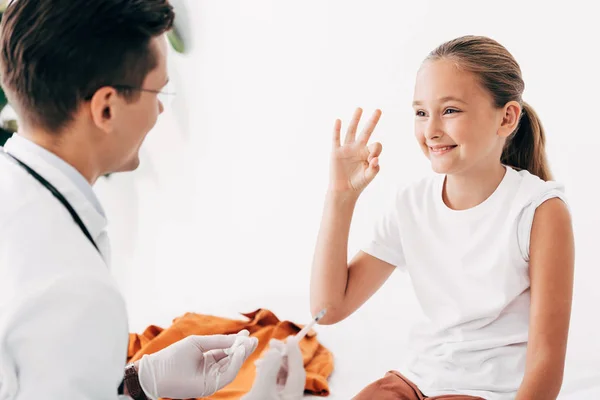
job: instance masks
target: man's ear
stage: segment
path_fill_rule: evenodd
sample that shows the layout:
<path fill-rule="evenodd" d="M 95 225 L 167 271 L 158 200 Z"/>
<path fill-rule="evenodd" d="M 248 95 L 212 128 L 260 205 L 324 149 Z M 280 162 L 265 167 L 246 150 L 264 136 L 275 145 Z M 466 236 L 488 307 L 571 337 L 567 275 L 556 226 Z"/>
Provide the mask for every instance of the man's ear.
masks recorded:
<path fill-rule="evenodd" d="M 93 122 L 100 129 L 106 132 L 112 131 L 115 118 L 115 113 L 118 111 L 116 106 L 120 99 L 116 90 L 111 87 L 103 87 L 97 90 L 90 101 L 90 110 Z"/>
<path fill-rule="evenodd" d="M 513 133 L 518 126 L 520 119 L 522 110 L 520 104 L 516 101 L 509 101 L 502 109 L 502 119 L 498 134 L 500 137 L 507 138 Z"/>

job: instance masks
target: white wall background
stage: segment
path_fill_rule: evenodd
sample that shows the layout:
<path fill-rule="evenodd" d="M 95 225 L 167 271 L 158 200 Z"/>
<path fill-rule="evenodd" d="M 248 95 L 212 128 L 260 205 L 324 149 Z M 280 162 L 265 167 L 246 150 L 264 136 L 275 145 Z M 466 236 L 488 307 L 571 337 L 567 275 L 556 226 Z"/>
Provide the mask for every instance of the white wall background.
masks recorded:
<path fill-rule="evenodd" d="M 356 106 L 362 106 L 367 114 L 380 107 L 384 114 L 373 138 L 384 143 L 380 174 L 364 194 L 354 217 L 350 241 L 351 255 L 368 239 L 372 221 L 395 182 L 412 181 L 431 172 L 413 137 L 412 92 L 416 70 L 428 52 L 442 42 L 464 34 L 485 34 L 503 43 L 521 64 L 526 84 L 524 99 L 538 111 L 547 131 L 549 156 L 556 179 L 565 183 L 573 213 L 577 248 L 576 283 L 566 387 L 570 388 L 592 380 L 576 370 L 595 371 L 600 381 L 600 262 L 597 255 L 600 230 L 598 159 L 600 136 L 598 122 L 600 83 L 598 57 L 600 31 L 593 1 L 556 2 L 506 0 L 501 2 L 463 1 L 285 1 L 265 0 L 213 1 L 179 0 L 191 50 L 187 56 L 171 55 L 171 74 L 178 97 L 145 142 L 142 167 L 134 173 L 117 175 L 96 185 L 111 220 L 114 274 L 123 288 L 130 312 L 131 331 L 141 332 L 148 324 L 168 325 L 171 319 L 187 311 L 231 316 L 266 306 L 282 318 L 305 324 L 309 318 L 308 289 L 311 261 L 327 182 L 330 133 L 335 117 L 347 122 Z M 336 377 L 354 392 L 396 365 L 402 356 L 401 347 L 390 351 L 389 343 L 402 344 L 408 328 L 419 312 L 407 277 L 397 273 L 371 301 L 348 320 L 334 327 L 318 327 L 323 342 L 335 352 L 337 363 Z M 374 365 L 359 373 L 351 363 L 365 359 L 365 353 Z"/>

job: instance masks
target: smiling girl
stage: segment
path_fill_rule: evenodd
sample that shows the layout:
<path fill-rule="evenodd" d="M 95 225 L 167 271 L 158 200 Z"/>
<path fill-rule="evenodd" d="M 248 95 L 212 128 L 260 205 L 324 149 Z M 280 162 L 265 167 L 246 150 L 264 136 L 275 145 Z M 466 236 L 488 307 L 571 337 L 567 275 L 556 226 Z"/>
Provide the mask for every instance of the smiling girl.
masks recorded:
<path fill-rule="evenodd" d="M 357 198 L 379 171 L 380 143 L 367 144 L 381 114 L 377 110 L 358 138 L 356 134 L 362 111 L 358 109 L 349 125 L 343 145 L 340 141 L 341 121 L 336 120 L 331 157 L 330 183 L 314 258 L 311 286 L 311 306 L 314 313 L 327 307 L 328 311 L 320 323 L 333 324 L 349 316 L 380 288 L 396 268 L 407 272 L 427 321 L 412 330 L 408 361 L 401 373 L 393 371 L 363 390 L 355 399 L 485 398 L 491 400 L 556 398 L 561 388 L 572 298 L 574 255 L 572 225 L 562 186 L 552 181 L 544 149 L 545 135 L 537 114 L 522 98 L 524 84 L 519 65 L 504 47 L 490 38 L 466 36 L 442 44 L 427 57 L 418 71 L 414 93 L 415 137 L 436 174 L 398 191 L 383 218 L 376 225 L 371 242 L 348 263 L 347 252 L 350 225 Z"/>

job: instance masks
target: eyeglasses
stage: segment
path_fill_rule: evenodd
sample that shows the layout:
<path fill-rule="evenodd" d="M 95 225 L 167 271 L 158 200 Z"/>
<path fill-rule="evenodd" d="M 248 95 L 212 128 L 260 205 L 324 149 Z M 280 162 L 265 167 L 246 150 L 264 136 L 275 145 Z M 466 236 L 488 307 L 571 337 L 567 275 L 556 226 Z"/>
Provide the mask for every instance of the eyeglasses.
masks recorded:
<path fill-rule="evenodd" d="M 164 104 L 170 101 L 175 94 L 175 93 L 168 90 L 157 90 L 138 87 L 131 86 L 127 85 L 111 85 L 116 89 L 148 92 L 157 94 L 158 99 Z"/>
<path fill-rule="evenodd" d="M 168 90 L 158 90 L 132 86 L 128 85 L 115 85 L 108 85 L 120 91 L 137 91 L 153 93 L 157 94 L 157 97 L 162 104 L 166 105 L 170 104 L 172 100 L 175 95 L 175 93 Z M 92 99 L 93 93 L 84 99 L 88 101 Z"/>

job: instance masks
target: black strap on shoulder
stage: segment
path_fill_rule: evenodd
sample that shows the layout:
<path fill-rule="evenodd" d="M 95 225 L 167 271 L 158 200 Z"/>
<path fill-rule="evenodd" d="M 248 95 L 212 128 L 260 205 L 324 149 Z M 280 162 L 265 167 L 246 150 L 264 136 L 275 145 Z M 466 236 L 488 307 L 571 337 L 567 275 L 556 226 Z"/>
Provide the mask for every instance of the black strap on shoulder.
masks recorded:
<path fill-rule="evenodd" d="M 32 176 L 54 195 L 63 205 L 68 211 L 71 215 L 73 219 L 90 242 L 96 249 L 100 254 L 100 251 L 88 230 L 82 221 L 77 213 L 66 199 L 53 185 L 40 175 L 34 170 L 14 156 L 7 152 L 5 153 L 12 158 L 28 172 Z"/>

